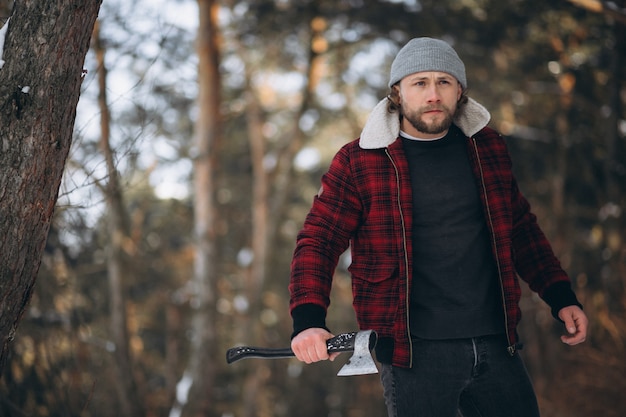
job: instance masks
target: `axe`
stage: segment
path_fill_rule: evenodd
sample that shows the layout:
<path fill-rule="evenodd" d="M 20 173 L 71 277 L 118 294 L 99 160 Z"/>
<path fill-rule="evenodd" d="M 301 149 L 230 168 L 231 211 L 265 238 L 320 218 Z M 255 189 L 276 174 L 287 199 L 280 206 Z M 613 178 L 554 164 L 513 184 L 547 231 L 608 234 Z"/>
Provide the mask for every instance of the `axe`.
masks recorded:
<path fill-rule="evenodd" d="M 328 353 L 341 352 L 353 352 L 352 356 L 349 360 L 340 370 L 337 375 L 344 376 L 371 374 L 377 373 L 378 371 L 371 354 L 371 350 L 375 347 L 377 340 L 377 333 L 371 330 L 357 332 L 345 333 L 340 334 L 326 341 Z M 291 348 L 266 348 L 246 346 L 229 348 L 226 354 L 226 361 L 230 364 L 241 359 L 250 358 L 283 358 L 294 357 L 295 355 Z"/>

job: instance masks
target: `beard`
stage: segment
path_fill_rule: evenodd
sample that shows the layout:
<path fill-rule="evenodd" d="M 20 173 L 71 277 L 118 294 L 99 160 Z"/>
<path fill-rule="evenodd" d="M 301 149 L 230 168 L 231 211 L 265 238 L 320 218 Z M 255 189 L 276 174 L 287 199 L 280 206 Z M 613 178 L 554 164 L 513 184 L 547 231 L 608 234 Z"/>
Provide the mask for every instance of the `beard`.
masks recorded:
<path fill-rule="evenodd" d="M 428 134 L 440 134 L 446 132 L 450 127 L 453 122 L 454 117 L 456 113 L 444 106 L 428 106 L 412 111 L 406 111 L 402 108 L 402 116 L 416 129 L 420 132 Z M 425 113 L 434 109 L 443 111 L 444 115 L 443 119 L 439 121 L 431 120 L 433 121 L 426 121 L 422 118 Z"/>

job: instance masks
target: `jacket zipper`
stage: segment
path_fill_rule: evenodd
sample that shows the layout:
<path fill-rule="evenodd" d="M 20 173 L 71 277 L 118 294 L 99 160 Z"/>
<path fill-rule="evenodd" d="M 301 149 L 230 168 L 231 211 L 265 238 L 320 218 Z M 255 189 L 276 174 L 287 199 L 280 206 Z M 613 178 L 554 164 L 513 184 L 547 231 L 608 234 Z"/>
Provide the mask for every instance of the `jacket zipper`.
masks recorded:
<path fill-rule="evenodd" d="M 400 214 L 400 218 L 402 230 L 402 238 L 404 253 L 404 257 L 406 276 L 406 293 L 405 302 L 406 314 L 407 336 L 409 347 L 409 367 L 412 368 L 413 358 L 413 349 L 411 337 L 409 316 L 410 308 L 409 278 L 408 274 L 409 270 L 409 266 L 406 236 L 406 227 L 401 202 L 401 192 L 399 171 L 397 166 L 390 154 L 387 148 L 385 148 L 385 152 L 392 164 L 394 168 L 396 176 L 396 182 L 398 195 L 397 200 L 398 207 Z"/>
<path fill-rule="evenodd" d="M 505 322 L 504 325 L 508 344 L 511 342 L 508 326 L 508 316 L 501 269 L 499 255 L 498 257 L 497 243 L 495 237 L 494 228 L 490 210 L 488 197 L 484 179 L 484 174 L 480 157 L 477 146 L 476 139 L 472 136 L 472 141 L 479 168 L 481 179 L 481 184 L 485 202 L 488 220 L 490 227 L 490 232 L 494 247 L 495 257 L 497 267 L 500 286 L 502 301 Z M 514 344 L 508 346 L 507 350 L 512 357 L 515 353 L 516 347 Z"/>

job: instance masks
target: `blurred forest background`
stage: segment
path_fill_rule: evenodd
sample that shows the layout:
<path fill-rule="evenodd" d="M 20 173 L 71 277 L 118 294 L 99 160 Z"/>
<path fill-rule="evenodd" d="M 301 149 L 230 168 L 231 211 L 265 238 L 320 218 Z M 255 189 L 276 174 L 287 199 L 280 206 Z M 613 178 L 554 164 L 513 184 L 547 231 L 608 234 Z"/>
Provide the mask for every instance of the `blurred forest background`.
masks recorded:
<path fill-rule="evenodd" d="M 143 416 L 300 417 L 369 417 L 386 415 L 377 375 L 345 378 L 334 377 L 347 355 L 334 362 L 303 366 L 295 360 L 224 362 L 227 348 L 240 344 L 287 347 L 291 331 L 287 285 L 295 238 L 330 159 L 342 144 L 357 137 L 368 113 L 386 93 L 389 65 L 398 48 L 414 36 L 442 37 L 454 46 L 467 66 L 470 95 L 492 111 L 492 126 L 506 135 L 521 186 L 569 275 L 591 321 L 588 342 L 573 348 L 559 342 L 560 327 L 541 300 L 527 292 L 523 298 L 522 353 L 535 384 L 543 417 L 626 416 L 626 29 L 626 2 L 587 0 L 245 0 L 104 0 L 89 52 L 72 151 L 33 297 L 13 342 L 11 355 L 0 381 L 0 416 L 139 417 Z M 338 267 L 329 320 L 334 332 L 355 330 L 346 263 Z M 9 1 L 2 1 L 0 24 L 10 13 Z"/>

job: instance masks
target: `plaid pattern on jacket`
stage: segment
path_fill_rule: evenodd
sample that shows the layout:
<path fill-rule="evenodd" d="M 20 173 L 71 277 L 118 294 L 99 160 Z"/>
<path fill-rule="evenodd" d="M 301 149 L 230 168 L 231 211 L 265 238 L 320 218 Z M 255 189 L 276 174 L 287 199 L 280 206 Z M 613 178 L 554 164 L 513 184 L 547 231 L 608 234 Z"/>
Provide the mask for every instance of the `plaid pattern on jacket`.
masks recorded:
<path fill-rule="evenodd" d="M 379 361 L 402 367 L 412 367 L 410 332 L 408 317 L 412 270 L 411 217 L 413 201 L 408 166 L 400 139 L 384 147 L 364 150 L 356 140 L 344 146 L 335 156 L 328 171 L 322 178 L 322 186 L 298 236 L 293 259 L 290 286 L 290 308 L 294 323 L 294 335 L 309 327 L 324 327 L 333 275 L 341 254 L 350 247 L 353 260 L 349 268 L 352 278 L 353 304 L 360 329 L 374 329 L 380 337 L 376 352 Z M 521 278 L 550 305 L 555 316 L 562 307 L 579 303 L 571 289 L 570 280 L 561 267 L 526 200 L 520 192 L 511 170 L 511 162 L 504 139 L 493 129 L 486 127 L 467 140 L 470 162 L 481 198 L 501 282 L 502 297 L 509 351 L 513 353 L 518 342 L 516 328 L 521 318 L 519 303 L 521 292 L 517 276 Z"/>

